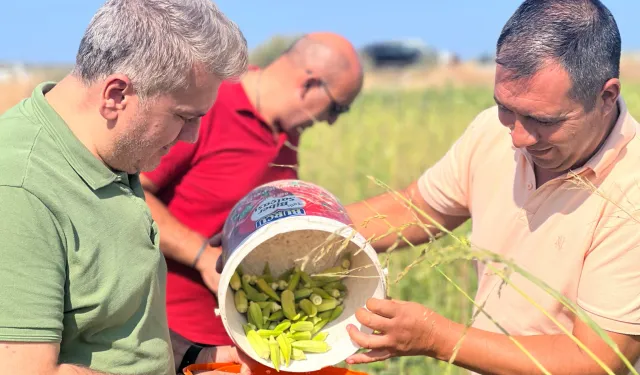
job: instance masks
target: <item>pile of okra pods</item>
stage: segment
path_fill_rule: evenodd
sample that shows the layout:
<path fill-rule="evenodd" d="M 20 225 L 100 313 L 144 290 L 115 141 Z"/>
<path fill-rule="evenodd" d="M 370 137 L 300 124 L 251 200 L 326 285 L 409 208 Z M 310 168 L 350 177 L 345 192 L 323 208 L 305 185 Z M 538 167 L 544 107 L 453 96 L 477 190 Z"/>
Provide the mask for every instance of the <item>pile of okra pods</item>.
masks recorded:
<path fill-rule="evenodd" d="M 262 275 L 251 275 L 243 272 L 239 266 L 231 277 L 230 286 L 234 292 L 234 300 L 237 311 L 246 317 L 247 323 L 243 325 L 248 341 L 258 356 L 266 360 L 270 360 L 276 370 L 289 366 L 292 360 L 301 361 L 306 359 L 306 353 L 325 353 L 331 349 L 325 340 L 329 333 L 321 331 L 325 325 L 339 317 L 343 311 L 343 303 L 347 290 L 342 280 L 349 272 L 351 264 L 350 254 L 346 254 L 340 258 L 339 265 L 317 272 L 312 276 L 296 267 L 290 269 L 278 276 L 273 276 L 267 262 L 264 266 Z"/>

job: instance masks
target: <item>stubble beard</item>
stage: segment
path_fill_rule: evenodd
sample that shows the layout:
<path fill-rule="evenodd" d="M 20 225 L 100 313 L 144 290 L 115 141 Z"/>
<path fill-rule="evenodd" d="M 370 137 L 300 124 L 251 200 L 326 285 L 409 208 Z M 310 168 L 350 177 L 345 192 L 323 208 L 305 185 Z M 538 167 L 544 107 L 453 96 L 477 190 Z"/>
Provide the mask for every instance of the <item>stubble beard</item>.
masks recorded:
<path fill-rule="evenodd" d="M 152 158 L 156 153 L 152 148 L 152 143 L 143 136 L 147 125 L 137 120 L 131 127 L 131 133 L 123 135 L 115 141 L 112 154 L 115 161 L 122 169 L 128 173 L 133 174 L 155 168 L 157 163 Z"/>

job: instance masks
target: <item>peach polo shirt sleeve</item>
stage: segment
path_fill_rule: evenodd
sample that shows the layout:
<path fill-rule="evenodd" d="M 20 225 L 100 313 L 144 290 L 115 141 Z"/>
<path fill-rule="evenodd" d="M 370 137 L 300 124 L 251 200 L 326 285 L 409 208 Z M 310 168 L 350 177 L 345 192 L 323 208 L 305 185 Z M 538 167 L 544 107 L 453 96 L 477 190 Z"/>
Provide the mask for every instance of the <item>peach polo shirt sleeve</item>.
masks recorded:
<path fill-rule="evenodd" d="M 494 113 L 495 109 L 489 109 L 480 113 L 470 124 L 460 138 L 456 141 L 445 155 L 422 175 L 418 182 L 419 189 L 422 196 L 429 205 L 437 211 L 443 214 L 453 216 L 470 216 L 471 202 L 470 185 L 472 181 L 472 175 L 471 164 L 474 154 L 478 152 L 478 141 L 480 133 L 488 130 L 488 120 Z"/>

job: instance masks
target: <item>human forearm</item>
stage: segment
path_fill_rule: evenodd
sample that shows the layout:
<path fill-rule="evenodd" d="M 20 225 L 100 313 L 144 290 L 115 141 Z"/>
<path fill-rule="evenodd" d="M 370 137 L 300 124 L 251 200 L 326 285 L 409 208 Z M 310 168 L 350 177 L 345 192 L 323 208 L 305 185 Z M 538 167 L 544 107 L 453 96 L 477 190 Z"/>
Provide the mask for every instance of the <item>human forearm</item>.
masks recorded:
<path fill-rule="evenodd" d="M 175 371 L 179 372 L 178 367 L 191 344 L 187 339 L 172 331 L 170 331 L 171 344 L 173 352 Z M 95 371 L 85 367 L 74 365 L 63 364 L 58 367 L 54 375 L 117 375 L 115 374 Z M 218 351 L 216 347 L 208 347 L 201 350 L 196 360 L 196 363 L 206 363 L 215 362 L 217 357 Z"/>
<path fill-rule="evenodd" d="M 54 375 L 117 375 L 115 374 L 107 373 L 95 371 L 85 367 L 75 365 L 71 365 L 63 364 L 58 367 Z"/>
<path fill-rule="evenodd" d="M 358 345 L 371 351 L 355 354 L 347 359 L 347 363 L 352 364 L 375 362 L 394 357 L 423 355 L 446 361 L 453 359 L 454 364 L 485 375 L 520 374 L 540 374 L 544 373 L 531 358 L 535 358 L 548 373 L 564 375 L 575 374 L 585 375 L 606 374 L 605 370 L 568 336 L 562 335 L 509 336 L 472 328 L 465 331 L 465 326 L 451 321 L 419 303 L 373 298 L 366 301 L 366 308 L 359 308 L 355 314 L 357 321 L 380 334 L 366 334 L 352 325 L 347 327 L 350 338 Z M 602 339 L 584 322 L 576 319 L 572 333 L 579 341 L 616 374 L 626 374 L 624 363 Z M 632 365 L 640 356 L 640 337 L 609 332 L 608 336 L 617 346 Z M 513 340 L 517 341 L 521 347 L 517 346 Z M 459 343 L 459 351 L 454 350 Z"/>
<path fill-rule="evenodd" d="M 2 370 L 2 374 L 17 374 L 60 375 L 118 375 L 115 373 L 97 371 L 82 365 L 76 364 L 59 363 L 60 345 L 56 343 L 42 342 L 18 342 L 0 341 L 0 367 Z"/>
<path fill-rule="evenodd" d="M 432 219 L 449 230 L 453 229 L 463 223 L 468 218 L 464 217 L 454 217 L 441 214 L 429 206 L 422 197 L 416 183 L 412 183 L 408 188 L 398 192 L 403 198 L 399 197 L 396 193 L 388 193 L 346 206 L 348 214 L 354 223 L 356 230 L 368 239 L 375 239 L 371 244 L 377 252 L 385 251 L 399 240 L 398 235 L 398 231 L 407 240 L 400 240 L 398 245 L 405 246 L 407 241 L 415 245 L 426 242 L 441 232 L 429 219 L 421 213 L 425 213 Z M 411 201 L 411 206 L 405 201 Z"/>
<path fill-rule="evenodd" d="M 174 331 L 170 331 L 170 337 L 172 346 L 175 369 L 177 373 L 183 370 L 178 368 L 191 344 L 191 342 Z M 197 358 L 196 363 L 205 363 L 212 362 L 215 357 L 216 351 L 216 347 L 208 347 L 201 350 Z"/>
<path fill-rule="evenodd" d="M 84 366 L 72 364 L 59 364 L 59 356 L 60 348 L 59 344 L 43 342 L 16 342 L 0 341 L 0 366 L 3 374 L 20 374 L 73 375 L 117 375 L 112 373 L 107 373 L 93 370 Z"/>
<path fill-rule="evenodd" d="M 568 336 L 560 335 L 514 336 L 510 338 L 506 335 L 470 328 L 466 333 L 455 358 L 454 364 L 482 374 L 500 375 L 505 374 L 544 374 L 541 370 L 524 351 L 515 344 L 514 339 L 551 374 L 568 375 L 578 374 L 585 375 L 606 374 L 605 370 L 599 365 Z M 464 327 L 459 324 L 451 323 L 442 336 L 442 347 L 433 356 L 446 362 L 452 357 L 456 343 L 463 335 Z M 597 343 L 593 339 L 585 343 L 599 358 L 617 374 L 626 374 L 625 368 L 621 360 L 602 342 Z"/>

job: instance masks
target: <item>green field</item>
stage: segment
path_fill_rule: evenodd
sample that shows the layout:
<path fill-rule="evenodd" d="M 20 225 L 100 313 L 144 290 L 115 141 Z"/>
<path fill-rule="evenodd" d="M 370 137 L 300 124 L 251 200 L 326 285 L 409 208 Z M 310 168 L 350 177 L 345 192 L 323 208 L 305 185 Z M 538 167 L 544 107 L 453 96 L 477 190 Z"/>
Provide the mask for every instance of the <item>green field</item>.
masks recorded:
<path fill-rule="evenodd" d="M 372 175 L 395 189 L 403 188 L 439 159 L 479 112 L 493 104 L 491 88 L 449 88 L 410 92 L 367 92 L 359 97 L 351 112 L 342 118 L 332 127 L 317 125 L 304 135 L 300 149 L 300 178 L 322 185 L 335 194 L 346 204 L 381 193 L 383 189 L 366 178 Z M 472 305 L 453 285 L 427 263 L 432 259 L 428 259 L 414 268 L 398 283 L 391 286 L 391 297 L 421 303 L 458 322 L 469 322 Z M 467 371 L 428 358 L 418 357 L 407 357 L 352 368 L 372 374 L 386 375 L 397 374 L 463 374 Z M 475 295 L 476 280 L 472 263 L 459 260 L 442 266 L 441 270 L 471 295 Z M 393 252 L 390 262 L 390 280 L 395 280 L 398 273 L 419 256 L 417 250 Z M 623 88 L 623 94 L 633 116 L 640 116 L 640 86 Z M 451 237 L 445 237 L 438 242 L 440 246 L 455 243 Z M 465 234 L 470 226 L 468 222 L 459 232 Z"/>

